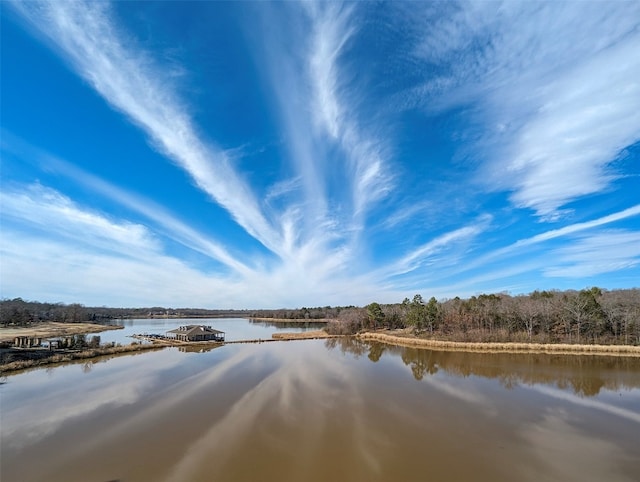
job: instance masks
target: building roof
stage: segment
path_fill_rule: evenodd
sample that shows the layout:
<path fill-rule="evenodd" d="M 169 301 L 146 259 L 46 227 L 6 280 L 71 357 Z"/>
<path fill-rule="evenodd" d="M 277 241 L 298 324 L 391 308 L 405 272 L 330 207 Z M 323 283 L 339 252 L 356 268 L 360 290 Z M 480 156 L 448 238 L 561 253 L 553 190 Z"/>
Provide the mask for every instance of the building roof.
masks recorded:
<path fill-rule="evenodd" d="M 190 325 L 186 326 L 183 326 L 177 329 L 171 330 L 166 333 L 187 334 L 185 335 L 191 336 L 209 334 L 224 334 L 224 332 L 214 329 L 209 326 L 199 325 Z"/>

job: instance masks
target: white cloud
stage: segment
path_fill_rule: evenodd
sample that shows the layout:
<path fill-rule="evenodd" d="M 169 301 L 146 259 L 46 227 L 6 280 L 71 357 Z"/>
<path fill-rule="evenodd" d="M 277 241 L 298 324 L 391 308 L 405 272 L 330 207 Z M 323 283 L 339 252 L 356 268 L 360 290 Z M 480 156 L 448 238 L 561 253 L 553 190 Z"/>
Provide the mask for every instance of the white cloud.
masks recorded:
<path fill-rule="evenodd" d="M 296 178 L 280 181 L 271 186 L 265 196 L 265 203 L 268 204 L 285 196 L 300 189 L 301 185 L 301 181 L 300 177 L 296 177 Z"/>
<path fill-rule="evenodd" d="M 352 9 L 336 3 L 320 4 L 313 2 L 302 4 L 307 7 L 310 14 L 314 21 L 311 52 L 309 62 L 309 74 L 313 83 L 314 99 L 313 115 L 316 125 L 334 139 L 339 138 L 343 129 L 343 119 L 345 113 L 337 95 L 340 85 L 338 66 L 338 59 L 345 44 L 354 32 L 353 28 L 349 26 Z"/>
<path fill-rule="evenodd" d="M 350 39 L 357 33 L 356 7 L 316 2 L 301 4 L 272 4 L 260 9 L 262 28 L 260 45 L 255 45 L 255 53 L 275 95 L 275 102 L 290 162 L 295 171 L 295 183 L 277 183 L 269 194 L 269 202 L 284 188 L 293 195 L 287 197 L 288 204 L 279 211 L 279 224 L 282 228 L 282 256 L 289 263 L 312 273 L 330 257 L 341 260 L 345 251 L 358 252 L 360 241 L 358 237 L 365 222 L 365 214 L 389 191 L 391 178 L 387 166 L 388 160 L 386 143 L 381 136 L 374 136 L 368 126 L 358 123 L 359 106 L 355 100 L 358 86 L 351 85 L 345 58 Z M 283 17 L 288 20 L 282 28 L 274 29 L 273 23 L 282 24 Z M 274 208 L 282 203 L 272 203 Z"/>
<path fill-rule="evenodd" d="M 6 188 L 0 193 L 3 229 L 0 253 L 2 260 L 3 296 L 14 297 L 27 292 L 32 299 L 83 303 L 97 305 L 129 306 L 156 305 L 160 302 L 175 306 L 211 306 L 213 292 L 218 302 L 226 301 L 235 306 L 246 304 L 246 297 L 240 276 L 217 277 L 189 266 L 182 261 L 167 255 L 159 240 L 146 226 L 121 220 L 111 219 L 99 212 L 86 209 L 57 191 L 35 184 L 24 189 Z M 205 250 L 207 241 L 196 238 L 193 243 L 202 243 L 201 249 Z M 240 263 L 236 263 L 244 275 L 251 273 Z M 171 226 L 171 220 L 165 220 L 165 226 Z"/>
<path fill-rule="evenodd" d="M 212 302 L 221 303 L 217 306 L 246 306 L 245 286 L 230 279 L 218 279 L 190 267 L 181 261 L 153 250 L 132 258 L 124 252 L 124 246 L 116 247 L 111 253 L 68 242 L 67 240 L 43 239 L 19 233 L 4 231 L 0 249 L 3 282 L 2 297 L 22 296 L 28 292 L 29 298 L 44 301 L 79 302 L 92 306 L 155 306 L 160 304 L 167 306 L 212 306 Z"/>
<path fill-rule="evenodd" d="M 482 216 L 472 224 L 441 235 L 420 246 L 391 265 L 384 268 L 378 272 L 378 276 L 385 278 L 402 275 L 413 271 L 428 263 L 433 256 L 444 251 L 450 251 L 461 245 L 465 245 L 474 238 L 486 230 L 491 220 L 491 216 Z"/>
<path fill-rule="evenodd" d="M 357 110 L 356 94 L 358 86 L 349 86 L 341 76 L 340 67 L 340 60 L 349 39 L 355 33 L 353 8 L 334 3 L 314 3 L 307 4 L 313 26 L 312 45 L 309 54 L 309 73 L 312 87 L 315 125 L 322 127 L 343 149 L 347 157 L 351 178 L 353 197 L 353 212 L 357 223 L 371 205 L 385 196 L 391 188 L 392 178 L 387 169 L 387 148 L 384 143 L 361 126 L 353 112 Z"/>
<path fill-rule="evenodd" d="M 591 236 L 579 238 L 574 242 L 555 251 L 558 261 L 552 266 L 545 270 L 546 276 L 557 277 L 582 278 L 610 272 L 624 270 L 640 265 L 640 231 L 612 230 L 601 232 Z"/>
<path fill-rule="evenodd" d="M 244 229 L 281 258 L 285 272 L 294 267 L 302 270 L 319 282 L 326 273 L 327 259 L 342 260 L 343 248 L 334 244 L 354 229 L 338 225 L 327 214 L 321 171 L 326 168 L 317 152 L 317 143 L 298 129 L 305 124 L 298 121 L 306 115 L 305 111 L 291 112 L 289 125 L 294 145 L 293 154 L 303 167 L 299 181 L 276 185 L 270 197 L 296 191 L 298 182 L 307 188 L 308 203 L 289 204 L 272 224 L 262 211 L 250 187 L 233 168 L 227 155 L 200 138 L 170 79 L 170 73 L 163 70 L 118 27 L 108 4 L 84 2 L 35 2 L 14 4 L 19 12 L 32 23 L 33 27 L 50 40 L 55 47 L 107 102 L 122 112 L 147 133 L 157 147 L 189 173 L 197 185 L 225 208 Z M 360 211 L 366 202 L 385 190 L 378 185 L 382 168 L 378 148 L 371 142 L 353 138 L 357 130 L 352 124 L 346 145 L 354 157 L 355 195 Z M 137 211 L 170 229 L 181 242 L 212 256 L 245 275 L 252 276 L 245 266 L 232 257 L 223 247 L 199 235 L 167 214 L 147 204 L 138 205 Z M 316 48 L 325 43 L 336 55 L 341 46 L 331 47 L 342 26 L 334 27 L 329 24 L 337 11 L 332 10 L 316 32 Z M 320 63 L 316 73 L 327 79 L 336 75 L 335 59 L 320 50 L 316 56 Z M 106 190 L 132 209 L 134 199 L 107 186 Z M 293 70 L 290 83 L 303 78 L 303 73 Z M 327 99 L 333 95 L 334 85 L 326 84 Z M 298 105 L 290 100 L 290 92 L 283 92 L 288 104 Z"/>
<path fill-rule="evenodd" d="M 468 104 L 475 105 L 476 140 L 471 148 L 469 156 L 484 158 L 486 164 L 481 176 L 492 188 L 512 191 L 511 201 L 518 207 L 531 208 L 544 220 L 555 220 L 563 215 L 563 207 L 575 199 L 607 189 L 617 175 L 612 164 L 624 148 L 640 140 L 640 55 L 640 5 L 633 2 L 616 2 L 605 9 L 599 3 L 534 2 L 464 2 L 447 7 L 441 19 L 430 15 L 422 18 L 424 27 L 415 55 L 443 72 L 413 91 L 412 98 L 432 112 Z"/>
<path fill-rule="evenodd" d="M 337 249 L 323 259 L 316 259 L 317 253 L 325 248 L 309 244 L 302 246 L 296 258 L 277 266 L 260 266 L 252 270 L 236 260 L 229 264 L 238 266 L 236 275 L 205 272 L 167 254 L 158 238 L 145 226 L 108 217 L 79 205 L 57 191 L 38 185 L 19 189 L 15 186 L 0 193 L 3 229 L 0 256 L 2 260 L 2 297 L 17 297 L 29 293 L 29 299 L 83 303 L 90 305 L 133 306 L 200 306 L 260 308 L 290 306 L 294 299 L 302 305 L 315 306 L 320 298 L 332 304 L 350 305 L 356 300 L 366 300 L 378 289 L 365 279 L 356 287 L 352 287 L 352 279 L 344 275 L 343 268 L 349 261 L 348 251 Z M 103 185 L 94 178 L 79 176 L 93 188 L 117 199 L 123 204 L 134 203 L 136 209 L 159 223 L 163 229 L 177 228 L 176 236 L 206 253 L 209 241 L 180 222 L 140 203 L 138 199 L 118 189 L 110 193 L 110 185 Z"/>
<path fill-rule="evenodd" d="M 612 46 L 592 57 L 548 86 L 540 97 L 538 110 L 516 136 L 515 144 L 505 153 L 508 175 L 517 179 L 512 199 L 517 206 L 534 208 L 539 216 L 553 216 L 560 207 L 577 198 L 604 190 L 617 177 L 608 167 L 624 148 L 640 140 L 640 71 L 640 61 L 637 52 L 640 47 L 640 34 L 634 39 Z"/>
<path fill-rule="evenodd" d="M 24 224 L 64 237 L 68 242 L 81 243 L 104 250 L 113 251 L 129 256 L 140 256 L 149 251 L 157 251 L 160 245 L 146 227 L 138 224 L 112 221 L 100 213 L 88 211 L 80 208 L 67 197 L 54 190 L 35 184 L 24 190 L 4 189 L 0 194 L 0 202 L 2 206 L 2 214 L 5 219 Z"/>
<path fill-rule="evenodd" d="M 135 195 L 90 174 L 66 162 L 43 153 L 38 154 L 37 150 L 31 149 L 31 154 L 42 158 L 46 163 L 48 169 L 53 169 L 70 177 L 84 186 L 89 188 L 94 192 L 99 193 L 127 208 L 142 215 L 158 224 L 162 234 L 185 246 L 220 262 L 239 273 L 247 274 L 250 270 L 248 266 L 231 255 L 223 246 L 187 225 L 168 212 L 162 207 L 138 195 Z"/>
<path fill-rule="evenodd" d="M 457 275 L 485 267 L 488 271 L 477 277 L 466 279 L 464 283 L 458 284 L 450 288 L 460 288 L 471 283 L 479 284 L 490 280 L 494 280 L 533 270 L 547 268 L 551 262 L 548 255 L 542 260 L 534 257 L 534 250 L 536 246 L 544 246 L 547 242 L 563 238 L 567 238 L 583 233 L 583 239 L 587 239 L 592 236 L 600 236 L 598 228 L 640 215 L 640 204 L 621 211 L 589 221 L 568 225 L 561 228 L 547 231 L 531 237 L 519 240 L 505 247 L 493 250 L 475 257 L 462 264 L 447 275 Z M 508 260 L 510 266 L 505 270 L 496 267 Z"/>
<path fill-rule="evenodd" d="M 28 258 L 28 250 L 40 250 L 55 261 L 46 266 L 56 277 L 65 278 L 63 260 L 69 263 L 68 274 L 90 282 L 80 288 L 86 304 L 94 294 L 113 290 L 115 298 L 140 285 L 133 304 L 156 303 L 217 305 L 221 300 L 231 306 L 290 306 L 293 300 L 301 304 L 351 304 L 398 296 L 399 286 L 412 290 L 429 283 L 438 293 L 471 283 L 442 286 L 442 281 L 464 272 L 480 283 L 542 268 L 530 248 L 543 249 L 549 241 L 588 231 L 597 237 L 597 227 L 640 214 L 640 205 L 604 217 L 531 236 L 484 255 L 505 229 L 480 246 L 479 237 L 501 222 L 484 217 L 456 225 L 459 208 L 434 235 L 432 219 L 466 196 L 470 182 L 438 176 L 438 192 L 415 192 L 423 180 L 411 179 L 406 194 L 395 183 L 389 125 L 399 118 L 370 115 L 376 105 L 365 101 L 373 85 L 355 72 L 361 32 L 370 35 L 366 8 L 357 3 L 260 4 L 264 31 L 252 32 L 259 74 L 271 80 L 274 97 L 265 101 L 266 108 L 273 107 L 284 149 L 281 179 L 269 180 L 271 186 L 250 187 L 230 153 L 207 141 L 182 101 L 173 68 L 158 64 L 119 26 L 114 11 L 104 2 L 14 2 L 15 8 L 105 101 L 139 126 L 155 147 L 188 173 L 195 184 L 227 210 L 240 226 L 274 253 L 248 260 L 238 255 L 239 249 L 192 228 L 163 206 L 60 162 L 55 169 L 127 209 L 148 226 L 116 219 L 43 187 L 3 192 L 8 216 L 51 235 L 50 243 L 28 236 L 24 230 L 9 231 L 5 248 L 14 258 L 6 265 L 22 290 L 37 278 L 19 270 L 20 263 L 38 272 L 38 263 Z M 412 20 L 422 27 L 410 64 L 433 76 L 411 92 L 411 101 L 433 114 L 467 105 L 462 135 L 475 159 L 485 161 L 481 174 L 489 188 L 511 191 L 513 205 L 533 209 L 542 220 L 559 219 L 577 198 L 612 188 L 617 155 L 640 136 L 639 92 L 640 60 L 635 53 L 639 37 L 637 6 L 621 2 L 606 10 L 589 4 L 477 3 L 423 4 Z M 626 254 L 619 259 L 603 256 L 601 264 L 587 263 L 586 257 L 605 245 L 603 239 L 584 237 L 572 250 L 554 250 L 558 263 L 548 263 L 547 275 L 605 272 L 636 258 L 630 242 L 623 240 Z M 230 280 L 197 270 L 163 251 L 160 240 L 171 239 L 224 264 L 232 271 Z M 384 235 L 395 228 L 394 241 L 401 236 L 400 225 L 424 243 L 401 254 Z M 429 154 L 409 152 L 413 145 L 404 150 L 409 162 L 434 162 Z M 505 262 L 526 253 L 528 258 L 507 268 L 492 263 Z M 59 292 L 79 290 L 66 276 Z M 407 174 L 418 176 L 442 173 L 420 169 Z M 368 239 L 367 225 L 376 223 L 377 232 Z M 381 201 L 386 198 L 395 204 L 393 214 Z M 372 268 L 371 260 L 392 259 Z M 465 166 L 460 162 L 455 171 L 462 176 Z M 405 30 L 392 33 L 404 38 Z"/>
<path fill-rule="evenodd" d="M 595 220 L 569 225 L 559 229 L 551 230 L 517 242 L 512 246 L 525 246 L 540 243 L 552 239 L 587 230 L 626 219 L 635 216 L 640 215 L 640 204 L 612 214 L 602 217 Z"/>
<path fill-rule="evenodd" d="M 135 49 L 135 42 L 120 31 L 114 22 L 108 4 L 101 2 L 33 2 L 13 3 L 17 10 L 38 30 L 47 37 L 62 54 L 108 103 L 125 114 L 148 134 L 155 144 L 189 174 L 198 186 L 228 211 L 243 228 L 267 247 L 277 253 L 281 245 L 280 236 L 263 215 L 250 189 L 230 164 L 225 153 L 201 140 L 178 96 L 171 87 L 170 75 L 157 66 L 144 52 Z"/>

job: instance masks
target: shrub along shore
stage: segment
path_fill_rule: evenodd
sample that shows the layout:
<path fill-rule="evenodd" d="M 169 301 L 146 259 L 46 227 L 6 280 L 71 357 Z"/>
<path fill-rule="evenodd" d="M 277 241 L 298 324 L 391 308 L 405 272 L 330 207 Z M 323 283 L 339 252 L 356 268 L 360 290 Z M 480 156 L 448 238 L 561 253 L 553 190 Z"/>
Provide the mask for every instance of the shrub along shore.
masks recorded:
<path fill-rule="evenodd" d="M 140 352 L 160 349 L 166 347 L 163 345 L 141 344 L 137 344 L 100 347 L 80 350 L 54 352 L 52 355 L 43 357 L 38 356 L 38 352 L 46 352 L 46 350 L 36 350 L 30 351 L 32 357 L 25 359 L 13 361 L 0 365 L 0 372 L 3 374 L 46 365 L 65 363 L 78 360 L 85 360 L 114 355 Z"/>
<path fill-rule="evenodd" d="M 589 355 L 626 356 L 633 357 L 640 357 L 640 346 L 619 345 L 571 344 L 528 343 L 510 342 L 505 343 L 487 342 L 457 342 L 422 338 L 410 335 L 401 335 L 379 332 L 365 332 L 355 335 L 356 338 L 365 341 L 375 341 L 398 346 L 431 349 L 442 351 L 457 351 L 491 353 L 529 353 Z"/>

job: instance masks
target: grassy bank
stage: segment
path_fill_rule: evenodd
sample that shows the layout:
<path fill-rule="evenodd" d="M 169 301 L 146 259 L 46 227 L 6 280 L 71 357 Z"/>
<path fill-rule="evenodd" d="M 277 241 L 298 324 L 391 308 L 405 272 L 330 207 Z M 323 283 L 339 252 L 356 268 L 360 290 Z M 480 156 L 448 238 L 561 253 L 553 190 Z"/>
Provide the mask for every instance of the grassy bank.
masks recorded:
<path fill-rule="evenodd" d="M 640 357 L 640 346 L 616 345 L 555 344 L 523 343 L 465 342 L 444 341 L 420 338 L 408 334 L 399 335 L 377 332 L 364 332 L 355 336 L 359 339 L 366 341 L 376 341 L 401 346 L 454 351 L 507 353 L 539 353 L 562 354 L 623 356 Z"/>
<path fill-rule="evenodd" d="M 297 333 L 274 333 L 272 336 L 273 339 L 280 340 L 293 340 L 312 339 L 329 338 L 334 336 L 328 334 L 323 330 L 316 330 L 314 331 L 309 331 Z"/>
<path fill-rule="evenodd" d="M 77 351 L 54 352 L 54 355 L 43 357 L 35 357 L 23 360 L 19 360 L 0 365 L 0 373 L 4 374 L 30 368 L 54 364 L 64 363 L 72 361 L 89 359 L 111 355 L 140 352 L 160 349 L 165 347 L 161 345 L 141 344 L 133 344 L 121 346 L 93 348 Z"/>

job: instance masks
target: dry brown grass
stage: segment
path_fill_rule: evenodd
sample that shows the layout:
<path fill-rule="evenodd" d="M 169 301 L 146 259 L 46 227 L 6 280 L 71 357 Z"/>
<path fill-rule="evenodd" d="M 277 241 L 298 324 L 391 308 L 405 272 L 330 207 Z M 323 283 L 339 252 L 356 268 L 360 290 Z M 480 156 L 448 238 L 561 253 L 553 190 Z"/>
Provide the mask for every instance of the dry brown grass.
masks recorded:
<path fill-rule="evenodd" d="M 164 348 L 164 346 L 145 344 L 132 344 L 121 346 L 93 348 L 79 351 L 56 353 L 51 356 L 44 358 L 38 358 L 15 361 L 0 365 L 0 372 L 4 374 L 8 372 L 12 372 L 29 368 L 47 365 L 64 363 L 76 360 L 80 360 L 89 359 L 112 355 L 130 353 L 153 350 Z"/>
<path fill-rule="evenodd" d="M 328 334 L 322 330 L 317 330 L 313 331 L 309 331 L 297 333 L 274 333 L 272 336 L 273 339 L 280 340 L 292 340 L 311 339 L 315 339 L 328 338 L 332 336 Z"/>
<path fill-rule="evenodd" d="M 596 345 L 562 344 L 516 343 L 472 342 L 456 342 L 425 339 L 407 335 L 401 336 L 386 333 L 372 332 L 366 332 L 355 336 L 360 339 L 367 341 L 378 341 L 390 344 L 409 347 L 421 347 L 442 350 L 476 352 L 515 353 L 543 353 L 589 355 L 598 355 L 621 356 L 640 357 L 640 347 L 625 345 Z"/>
<path fill-rule="evenodd" d="M 41 322 L 43 323 L 35 323 L 28 327 L 22 327 L 0 328 L 0 342 L 5 341 L 13 341 L 15 337 L 22 336 L 33 338 L 50 338 L 54 337 L 93 333 L 124 328 L 120 326 L 85 323 Z"/>

